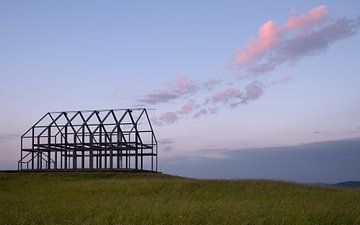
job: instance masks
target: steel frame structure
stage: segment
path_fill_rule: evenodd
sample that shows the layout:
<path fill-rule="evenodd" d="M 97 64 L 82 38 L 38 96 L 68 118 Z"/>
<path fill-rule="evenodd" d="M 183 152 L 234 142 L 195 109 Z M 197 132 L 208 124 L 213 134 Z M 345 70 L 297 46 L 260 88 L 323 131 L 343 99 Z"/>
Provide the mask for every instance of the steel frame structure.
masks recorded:
<path fill-rule="evenodd" d="M 158 171 L 158 145 L 146 108 L 129 109 L 92 110 L 78 111 L 54 112 L 47 113 L 21 136 L 21 155 L 18 164 L 18 170 L 106 170 L 126 169 L 146 171 Z"/>

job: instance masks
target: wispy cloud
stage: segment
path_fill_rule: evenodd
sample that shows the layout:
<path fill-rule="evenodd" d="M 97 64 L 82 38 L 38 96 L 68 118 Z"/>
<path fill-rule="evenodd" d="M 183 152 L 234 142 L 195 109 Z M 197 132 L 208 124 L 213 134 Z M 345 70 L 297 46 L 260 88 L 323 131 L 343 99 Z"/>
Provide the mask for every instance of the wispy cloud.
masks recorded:
<path fill-rule="evenodd" d="M 169 138 L 167 139 L 162 139 L 158 140 L 158 143 L 162 145 L 161 146 L 160 150 L 165 151 L 173 151 L 174 149 L 175 139 Z"/>
<path fill-rule="evenodd" d="M 169 102 L 171 100 L 177 99 L 179 96 L 168 91 L 161 90 L 157 90 L 149 94 L 138 100 L 143 103 L 153 104 Z"/>
<path fill-rule="evenodd" d="M 193 117 L 195 118 L 199 118 L 209 114 L 208 110 L 203 108 L 198 111 L 199 112 L 194 113 Z"/>
<path fill-rule="evenodd" d="M 360 132 L 360 127 L 358 127 L 358 129 L 351 130 L 344 132 L 347 134 L 359 134 Z"/>
<path fill-rule="evenodd" d="M 191 101 L 181 106 L 180 110 L 177 112 L 182 115 L 187 114 L 189 114 L 193 112 L 197 106 L 194 100 L 192 101 Z"/>
<path fill-rule="evenodd" d="M 21 138 L 19 137 L 22 135 L 14 134 L 3 134 L 1 135 L 0 136 L 0 143 L 1 143 L 15 139 Z"/>
<path fill-rule="evenodd" d="M 314 131 L 314 134 L 330 134 L 330 132 L 328 131 Z"/>
<path fill-rule="evenodd" d="M 179 119 L 178 114 L 179 113 L 173 112 L 166 112 L 161 114 L 159 115 L 161 116 L 154 116 L 151 118 L 151 122 L 155 125 L 157 126 L 161 126 L 174 123 L 175 122 Z"/>
<path fill-rule="evenodd" d="M 159 90 L 154 91 L 146 95 L 139 99 L 139 102 L 143 103 L 152 104 L 152 105 L 160 103 L 165 103 L 193 93 L 197 92 L 199 89 L 198 85 L 193 81 L 187 80 L 189 79 L 185 76 L 179 76 L 178 78 L 171 82 L 167 82 L 164 84 L 164 88 Z"/>
<path fill-rule="evenodd" d="M 172 151 L 175 149 L 171 146 L 167 146 L 162 149 L 162 150 L 167 152 Z"/>
<path fill-rule="evenodd" d="M 185 95 L 194 93 L 198 91 L 199 89 L 198 85 L 193 81 L 187 80 L 189 79 L 185 76 L 180 76 L 173 82 L 169 82 L 167 85 L 170 91 L 171 91 L 176 94 L 181 95 Z"/>
<path fill-rule="evenodd" d="M 178 121 L 178 117 L 176 113 L 174 112 L 167 112 L 162 114 L 161 114 L 159 118 L 159 120 L 164 122 L 167 123 L 172 123 L 176 121 L 177 119 Z"/>
<path fill-rule="evenodd" d="M 204 116 L 213 114 L 223 108 L 227 106 L 228 107 L 234 108 L 240 105 L 246 104 L 252 101 L 259 99 L 263 92 L 264 83 L 258 81 L 254 81 L 245 87 L 241 90 L 235 87 L 228 87 L 223 90 L 216 92 L 209 96 L 200 104 L 198 104 L 194 101 L 189 102 L 181 106 L 179 110 L 172 112 L 167 112 L 162 114 L 158 117 L 154 117 L 151 121 L 157 125 L 162 125 L 171 124 L 182 118 L 187 115 L 191 115 L 191 117 L 195 118 L 199 118 Z"/>
<path fill-rule="evenodd" d="M 258 81 L 254 81 L 244 88 L 244 90 L 240 90 L 239 88 L 231 87 L 229 87 L 219 92 L 213 94 L 210 99 L 207 100 L 208 105 L 210 102 L 216 104 L 224 104 L 233 107 L 239 106 L 237 105 L 241 104 L 245 104 L 252 100 L 257 100 L 262 95 L 263 91 L 263 83 Z"/>
<path fill-rule="evenodd" d="M 175 140 L 173 139 L 168 138 L 166 139 L 160 139 L 159 138 L 158 143 L 163 144 L 174 144 L 175 142 Z"/>
<path fill-rule="evenodd" d="M 275 69 L 279 66 L 286 63 L 291 64 L 295 63 L 305 56 L 309 56 L 321 53 L 336 42 L 356 34 L 359 30 L 360 26 L 360 18 L 353 19 L 341 18 L 331 21 L 327 20 L 326 6 L 319 6 L 300 16 L 291 16 L 283 26 L 276 25 L 273 21 L 269 21 L 260 27 L 258 37 L 250 39 L 246 47 L 242 50 L 236 50 L 235 57 L 231 65 L 232 68 L 237 68 L 245 72 L 247 77 L 266 73 Z"/>
<path fill-rule="evenodd" d="M 222 80 L 218 79 L 210 79 L 208 80 L 204 82 L 203 81 L 202 87 L 207 90 L 210 91 L 214 89 L 214 88 L 222 83 Z"/>
<path fill-rule="evenodd" d="M 273 85 L 283 84 L 288 82 L 292 80 L 294 78 L 289 76 L 283 76 L 285 77 L 281 77 L 280 79 L 272 81 L 270 84 Z"/>
<path fill-rule="evenodd" d="M 213 94 L 211 97 L 212 104 L 213 103 L 220 103 L 227 104 L 231 105 L 235 103 L 240 99 L 243 97 L 243 93 L 237 88 L 233 87 L 229 87 L 224 90 L 221 91 Z M 234 101 L 236 102 L 233 102 Z"/>

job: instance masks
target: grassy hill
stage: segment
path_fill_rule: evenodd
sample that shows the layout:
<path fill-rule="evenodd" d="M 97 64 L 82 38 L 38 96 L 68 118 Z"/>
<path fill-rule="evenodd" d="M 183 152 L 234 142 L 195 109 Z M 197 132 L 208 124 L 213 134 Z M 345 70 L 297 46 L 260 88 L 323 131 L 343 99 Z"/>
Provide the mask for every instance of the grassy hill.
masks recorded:
<path fill-rule="evenodd" d="M 336 184 L 333 185 L 337 187 L 352 188 L 360 188 L 360 182 L 358 181 L 349 181 L 345 182 L 341 182 Z"/>
<path fill-rule="evenodd" d="M 258 180 L 200 180 L 188 179 L 159 174 L 106 172 L 102 173 L 80 173 L 0 173 L 0 224 L 192 224 L 312 224 L 341 224 L 345 225 L 360 224 L 360 189 L 345 189 L 320 187 L 281 182 Z"/>

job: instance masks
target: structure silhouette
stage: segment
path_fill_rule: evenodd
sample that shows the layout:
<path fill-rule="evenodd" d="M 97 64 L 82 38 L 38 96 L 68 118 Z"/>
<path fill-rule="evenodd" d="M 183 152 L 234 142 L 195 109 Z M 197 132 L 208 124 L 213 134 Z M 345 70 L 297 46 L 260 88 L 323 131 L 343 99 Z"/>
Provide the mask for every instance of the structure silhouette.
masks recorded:
<path fill-rule="evenodd" d="M 97 170 L 128 169 L 145 171 L 158 171 L 158 145 L 146 108 L 135 108 L 133 109 L 91 110 L 79 111 L 53 112 L 46 113 L 43 117 L 22 135 L 21 140 L 21 155 L 18 165 L 18 170 Z"/>

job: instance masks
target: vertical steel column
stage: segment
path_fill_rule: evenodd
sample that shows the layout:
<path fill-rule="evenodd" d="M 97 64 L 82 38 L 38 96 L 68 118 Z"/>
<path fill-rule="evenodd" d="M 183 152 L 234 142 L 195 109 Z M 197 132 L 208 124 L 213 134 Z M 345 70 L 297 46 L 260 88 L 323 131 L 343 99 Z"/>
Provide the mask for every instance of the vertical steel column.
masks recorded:
<path fill-rule="evenodd" d="M 21 137 L 21 146 L 20 161 L 19 160 L 20 164 L 18 162 L 18 171 L 19 169 L 22 170 L 23 158 L 23 140 Z"/>
<path fill-rule="evenodd" d="M 112 135 L 110 135 L 110 169 L 113 169 L 113 148 Z"/>
<path fill-rule="evenodd" d="M 156 144 L 156 173 L 158 170 L 158 147 Z"/>
<path fill-rule="evenodd" d="M 31 163 L 31 167 L 33 171 L 34 169 L 34 158 L 35 160 L 34 156 L 35 157 L 34 153 L 35 149 L 34 146 L 35 142 L 34 137 L 34 127 L 32 127 L 32 147 L 31 156 L 32 154 Z"/>
<path fill-rule="evenodd" d="M 141 143 L 141 170 L 143 170 L 143 146 Z"/>
<path fill-rule="evenodd" d="M 99 167 L 101 170 L 102 166 L 102 149 L 101 151 L 102 143 L 102 129 L 100 126 L 99 137 L 99 147 L 98 151 L 99 159 Z"/>
<path fill-rule="evenodd" d="M 93 169 L 93 135 L 94 134 L 90 133 L 90 147 L 89 152 L 90 150 L 89 154 L 90 160 L 89 165 L 90 169 Z"/>
<path fill-rule="evenodd" d="M 51 126 L 49 126 L 48 129 L 48 154 L 47 165 L 47 169 L 50 170 L 51 168 Z"/>
<path fill-rule="evenodd" d="M 151 142 L 151 171 L 153 171 L 153 160 L 154 156 L 153 153 L 154 155 L 153 149 L 154 151 L 154 143 L 153 145 L 154 141 L 153 143 L 154 138 L 153 133 L 152 131 Z"/>
<path fill-rule="evenodd" d="M 120 166 L 120 154 L 122 155 L 121 144 L 120 129 L 119 124 L 117 127 L 117 167 L 118 169 L 123 167 L 122 166 L 121 164 Z M 122 157 L 121 155 L 121 160 L 122 162 Z M 120 147 L 120 152 L 119 150 Z"/>
<path fill-rule="evenodd" d="M 104 168 L 107 169 L 107 159 L 108 161 L 107 152 L 108 152 L 107 139 L 106 129 L 104 127 L 104 147 L 105 145 L 104 149 L 105 153 L 104 158 Z"/>
<path fill-rule="evenodd" d="M 63 148 L 62 150 L 63 146 L 63 142 L 65 142 L 63 140 L 64 138 L 62 134 L 60 139 L 61 141 L 61 145 L 60 150 L 61 148 L 60 153 L 60 169 L 63 169 L 64 168 L 63 163 L 64 161 L 63 156 L 64 158 Z"/>
<path fill-rule="evenodd" d="M 65 135 L 64 139 L 65 145 L 65 156 L 64 161 L 65 159 L 64 165 L 64 169 L 67 170 L 68 166 L 68 143 L 67 139 L 68 135 L 67 130 L 67 126 L 65 126 Z"/>
<path fill-rule="evenodd" d="M 138 167 L 139 150 L 139 141 L 142 146 L 141 136 L 140 138 L 140 136 L 137 127 L 137 122 L 138 121 L 140 117 L 139 116 L 138 120 L 135 122 L 133 117 L 132 114 L 132 110 L 128 110 L 129 114 L 129 116 L 131 120 L 133 127 L 130 131 L 130 134 L 134 128 L 135 132 L 135 169 L 138 170 L 139 166 Z M 139 115 L 141 116 L 143 114 Z"/>
<path fill-rule="evenodd" d="M 57 169 L 57 165 L 58 163 L 57 159 L 58 157 L 57 142 L 57 137 L 55 136 L 54 138 L 55 152 L 54 151 L 55 155 L 54 158 L 55 156 L 54 162 L 55 160 L 54 165 L 54 169 Z"/>
<path fill-rule="evenodd" d="M 138 170 L 138 137 L 136 133 L 136 130 L 135 132 L 135 169 Z"/>
<path fill-rule="evenodd" d="M 76 134 L 74 134 L 74 142 L 73 144 L 74 146 L 73 149 L 74 147 L 73 152 L 73 169 L 77 169 L 77 143 Z"/>
<path fill-rule="evenodd" d="M 42 156 L 39 148 L 40 144 L 40 136 L 37 136 L 37 154 L 38 152 L 37 156 L 38 164 L 38 169 L 42 169 Z"/>
<path fill-rule="evenodd" d="M 82 165 L 82 169 L 86 168 L 85 167 L 85 126 L 83 123 L 82 128 L 82 159 L 81 157 L 82 163 L 81 163 Z"/>
<path fill-rule="evenodd" d="M 130 136 L 129 134 L 128 143 L 129 141 L 128 145 L 126 145 L 125 155 L 126 163 L 126 169 L 130 168 L 129 157 L 129 151 L 130 143 L 131 139 L 130 141 Z"/>

